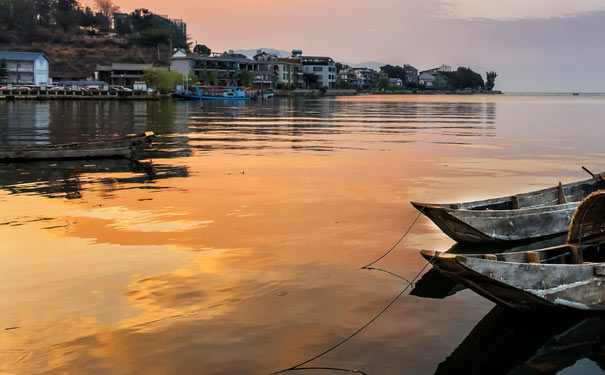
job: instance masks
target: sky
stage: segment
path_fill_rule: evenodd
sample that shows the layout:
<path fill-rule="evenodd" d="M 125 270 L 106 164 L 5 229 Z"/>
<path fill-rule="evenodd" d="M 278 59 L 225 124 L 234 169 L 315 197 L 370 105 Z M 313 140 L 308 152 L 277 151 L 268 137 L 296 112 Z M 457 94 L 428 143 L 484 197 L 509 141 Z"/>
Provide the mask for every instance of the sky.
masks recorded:
<path fill-rule="evenodd" d="M 467 66 L 484 75 L 487 70 L 497 71 L 496 88 L 504 91 L 565 92 L 605 92 L 605 37 L 605 0 L 337 0 L 227 0 L 218 1 L 196 0 L 114 0 L 126 13 L 142 6 L 156 13 L 184 19 L 187 24 L 191 41 L 205 44 L 214 51 L 265 48 L 274 48 L 283 50 L 302 49 L 306 55 L 327 55 L 338 61 L 354 63 L 376 61 L 397 65 L 410 64 L 423 71 L 444 64 L 454 67 Z M 90 4 L 93 0 L 82 0 L 82 4 Z"/>

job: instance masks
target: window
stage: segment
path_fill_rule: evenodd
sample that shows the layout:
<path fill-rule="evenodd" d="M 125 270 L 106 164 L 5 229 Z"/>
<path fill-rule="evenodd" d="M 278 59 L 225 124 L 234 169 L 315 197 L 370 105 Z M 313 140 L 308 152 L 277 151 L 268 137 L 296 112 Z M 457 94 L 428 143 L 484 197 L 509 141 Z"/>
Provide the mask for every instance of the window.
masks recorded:
<path fill-rule="evenodd" d="M 285 73 L 283 73 L 283 80 L 287 80 L 287 74 Z"/>
<path fill-rule="evenodd" d="M 318 76 L 318 81 L 323 81 L 323 76 L 320 74 L 316 76 Z"/>
<path fill-rule="evenodd" d="M 309 66 L 305 66 L 305 72 L 310 72 L 310 67 Z"/>
<path fill-rule="evenodd" d="M 323 67 L 319 66 L 321 67 L 313 67 L 313 71 L 316 72 L 321 72 L 323 71 Z"/>

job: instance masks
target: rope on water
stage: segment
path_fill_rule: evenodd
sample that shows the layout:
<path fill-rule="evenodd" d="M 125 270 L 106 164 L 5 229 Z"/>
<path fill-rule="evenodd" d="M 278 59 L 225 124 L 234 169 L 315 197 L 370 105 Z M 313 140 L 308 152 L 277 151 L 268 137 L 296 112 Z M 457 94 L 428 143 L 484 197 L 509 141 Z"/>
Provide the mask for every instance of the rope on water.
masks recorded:
<path fill-rule="evenodd" d="M 295 371 L 309 369 L 315 369 L 313 368 L 302 368 L 305 364 L 309 363 L 323 356 L 339 347 L 351 339 L 362 331 L 375 321 L 391 307 L 407 290 L 416 280 L 423 272 L 430 263 L 431 262 L 427 262 L 424 266 L 415 276 L 410 283 L 408 283 L 398 295 L 392 300 L 376 315 L 369 321 L 356 331 L 352 334 L 338 343 L 321 353 L 307 360 L 289 368 L 271 373 L 270 375 L 274 375 L 283 373 L 291 371 Z M 352 372 L 357 370 L 346 370 Z"/>
<path fill-rule="evenodd" d="M 384 258 L 385 257 L 392 252 L 407 235 L 411 230 L 414 226 L 423 212 L 424 211 L 424 207 L 423 207 L 418 214 L 409 227 L 397 242 L 384 254 L 374 261 L 360 268 L 361 269 L 368 269 L 373 265 Z"/>
<path fill-rule="evenodd" d="M 425 208 L 423 207 L 413 221 L 409 227 L 397 242 L 384 254 L 374 261 L 360 268 L 360 269 L 375 270 L 386 272 L 398 277 L 406 282 L 407 284 L 396 297 L 391 300 L 382 310 L 365 324 L 353 333 L 328 349 L 317 355 L 307 360 L 289 368 L 271 373 L 268 375 L 276 375 L 292 371 L 315 370 L 321 369 L 357 373 L 367 375 L 366 373 L 360 370 L 353 370 L 340 368 L 322 367 L 301 367 L 323 356 L 336 349 L 354 337 L 374 322 L 392 306 L 414 283 L 431 262 L 427 262 L 411 281 L 410 281 L 405 278 L 386 270 L 370 267 L 391 253 L 407 235 L 415 225 Z"/>

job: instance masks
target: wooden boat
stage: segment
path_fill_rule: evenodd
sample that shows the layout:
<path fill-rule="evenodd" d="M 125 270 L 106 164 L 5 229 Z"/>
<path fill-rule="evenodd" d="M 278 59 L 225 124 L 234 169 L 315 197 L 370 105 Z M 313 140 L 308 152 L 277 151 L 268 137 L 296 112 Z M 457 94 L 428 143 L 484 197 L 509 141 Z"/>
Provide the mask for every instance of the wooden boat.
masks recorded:
<path fill-rule="evenodd" d="M 517 309 L 547 309 L 551 308 L 589 310 L 605 310 L 605 263 L 605 191 L 598 191 L 590 195 L 581 202 L 574 214 L 570 228 L 566 244 L 537 250 L 492 254 L 448 254 L 431 251 L 421 251 L 422 255 L 433 263 L 436 268 L 447 276 L 494 302 Z"/>
<path fill-rule="evenodd" d="M 531 241 L 541 238 L 563 233 L 567 231 L 574 211 L 581 200 L 589 194 L 600 189 L 605 189 L 605 173 L 601 173 L 590 179 L 517 195 L 478 201 L 444 204 L 435 204 L 411 202 L 413 206 L 419 210 L 431 220 L 448 236 L 458 242 L 483 243 L 495 243 L 511 241 Z"/>
<path fill-rule="evenodd" d="M 142 134 L 93 140 L 93 141 L 78 142 L 63 144 L 39 145 L 27 145 L 19 147 L 0 147 L 0 161 L 5 162 L 28 160 L 75 159 L 100 158 L 122 157 L 127 158 L 132 158 L 138 147 L 146 143 L 150 143 L 154 136 L 154 132 L 146 132 Z"/>

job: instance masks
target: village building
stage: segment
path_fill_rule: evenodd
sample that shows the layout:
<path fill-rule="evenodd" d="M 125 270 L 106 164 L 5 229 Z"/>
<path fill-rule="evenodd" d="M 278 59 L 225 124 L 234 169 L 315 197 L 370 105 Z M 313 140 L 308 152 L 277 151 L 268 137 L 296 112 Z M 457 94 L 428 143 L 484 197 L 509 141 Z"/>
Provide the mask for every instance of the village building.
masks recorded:
<path fill-rule="evenodd" d="M 0 82 L 4 84 L 21 84 L 38 85 L 50 82 L 50 59 L 42 52 L 16 52 L 0 51 L 0 64 L 7 66 L 4 68 L 4 76 L 2 79 L 6 82 Z"/>
<path fill-rule="evenodd" d="M 418 74 L 418 70 L 414 67 L 410 65 L 406 64 L 404 64 L 403 68 L 405 76 L 405 83 L 410 84 L 418 84 L 419 79 Z"/>
<path fill-rule="evenodd" d="M 269 74 L 271 77 L 272 88 L 302 88 L 304 84 L 303 77 L 303 67 L 299 59 L 287 58 L 283 58 L 258 50 L 253 59 L 258 62 L 258 66 L 254 72 L 257 76 Z"/>
<path fill-rule="evenodd" d="M 143 74 L 145 70 L 153 68 L 153 64 L 141 64 L 119 63 L 113 63 L 106 66 L 102 65 L 97 65 L 95 71 L 95 80 L 104 82 L 110 85 L 116 85 L 128 87 L 133 87 L 135 82 L 141 81 Z"/>
<path fill-rule="evenodd" d="M 326 87 L 329 89 L 334 89 L 337 78 L 337 72 L 334 60 L 330 57 L 314 56 L 303 56 L 301 50 L 292 50 L 292 59 L 300 59 L 304 69 L 304 73 L 311 73 L 318 76 L 318 85 L 321 87 Z"/>
<path fill-rule="evenodd" d="M 431 69 L 430 71 L 423 71 L 419 76 L 419 84 L 424 87 L 428 89 L 447 89 L 449 80 L 447 76 L 437 71 L 437 72 L 430 73 Z"/>
<path fill-rule="evenodd" d="M 349 86 L 355 88 L 361 89 L 374 87 L 378 85 L 379 79 L 379 73 L 371 69 L 367 68 L 346 68 L 341 71 L 338 76 L 341 82 L 345 83 Z"/>

